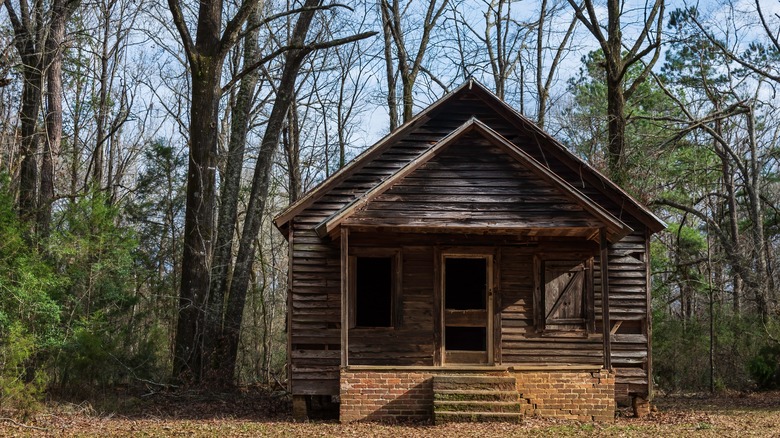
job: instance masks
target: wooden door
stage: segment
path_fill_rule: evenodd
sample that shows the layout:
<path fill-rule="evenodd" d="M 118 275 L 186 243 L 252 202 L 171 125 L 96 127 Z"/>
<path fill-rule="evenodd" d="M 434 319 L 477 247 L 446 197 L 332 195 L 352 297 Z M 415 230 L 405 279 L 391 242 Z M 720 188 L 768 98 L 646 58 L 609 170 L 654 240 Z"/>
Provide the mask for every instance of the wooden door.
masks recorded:
<path fill-rule="evenodd" d="M 493 260 L 492 255 L 478 254 L 454 254 L 442 256 L 442 283 L 443 299 L 442 320 L 443 358 L 445 364 L 493 364 L 493 332 L 492 328 L 493 292 L 492 278 Z"/>

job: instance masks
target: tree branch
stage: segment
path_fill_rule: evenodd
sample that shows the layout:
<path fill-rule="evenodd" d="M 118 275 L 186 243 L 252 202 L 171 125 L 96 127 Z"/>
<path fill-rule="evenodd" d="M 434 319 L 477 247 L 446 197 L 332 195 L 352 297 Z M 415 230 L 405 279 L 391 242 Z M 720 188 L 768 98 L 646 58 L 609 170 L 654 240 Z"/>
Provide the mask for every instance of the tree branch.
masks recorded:
<path fill-rule="evenodd" d="M 195 68 L 198 62 L 198 59 L 192 38 L 188 29 L 178 0 L 168 0 L 168 5 L 172 15 L 174 23 L 180 35 L 183 46 L 188 60 L 189 60 L 191 68 Z"/>
<path fill-rule="evenodd" d="M 20 55 L 24 53 L 25 49 L 24 45 L 24 41 L 27 37 L 27 29 L 20 20 L 13 7 L 10 1 L 6 1 L 5 4 L 12 26 L 15 35 L 14 42 Z"/>
<path fill-rule="evenodd" d="M 374 36 L 379 32 L 373 31 L 371 32 L 366 32 L 354 35 L 325 42 L 304 44 L 305 45 L 292 45 L 284 46 L 261 58 L 248 66 L 238 73 L 228 82 L 221 89 L 222 93 L 226 92 L 245 76 L 276 57 L 286 52 L 293 50 L 301 50 L 304 56 L 312 51 L 333 47 L 357 41 Z"/>
<path fill-rule="evenodd" d="M 582 7 L 576 4 L 574 0 L 568 0 L 568 2 L 574 10 L 577 17 L 594 36 L 598 41 L 603 51 L 607 54 L 608 50 L 607 41 L 601 32 L 593 6 L 592 1 L 586 0 L 584 3 L 588 11 L 589 20 L 582 11 Z"/>
<path fill-rule="evenodd" d="M 243 38 L 246 34 L 275 20 L 281 18 L 291 15 L 308 11 L 328 10 L 341 7 L 353 12 L 353 8 L 344 4 L 335 3 L 323 6 L 305 7 L 297 8 L 274 14 L 264 18 L 251 26 L 249 25 L 242 31 L 238 34 L 236 40 Z"/>
<path fill-rule="evenodd" d="M 449 87 L 445 84 L 436 76 L 430 71 L 426 68 L 424 66 L 420 65 L 420 71 L 425 74 L 435 83 L 441 87 L 445 94 L 449 93 Z"/>
<path fill-rule="evenodd" d="M 16 421 L 11 418 L 1 417 L 0 421 L 12 423 L 14 425 L 18 427 L 42 431 L 47 431 L 50 429 L 20 423 Z"/>
<path fill-rule="evenodd" d="M 718 134 L 715 130 L 702 120 L 697 120 L 690 112 L 683 102 L 668 89 L 658 77 L 657 75 L 652 74 L 657 84 L 666 95 L 675 102 L 678 107 L 688 119 L 689 128 L 680 132 L 675 138 L 679 138 L 686 133 L 698 128 L 705 130 L 723 149 L 734 161 L 734 163 L 743 175 L 747 175 L 748 171 L 741 160 L 729 145 L 727 141 Z M 724 114 L 736 115 L 744 113 L 746 105 L 743 100 L 732 105 L 724 111 Z"/>
<path fill-rule="evenodd" d="M 662 27 L 661 25 L 663 20 L 664 2 L 663 0 L 656 0 L 648 17 L 644 21 L 644 25 L 642 31 L 631 48 L 626 55 L 626 59 L 634 59 L 641 46 L 649 34 L 650 24 L 651 22 L 656 21 L 656 15 L 658 18 L 658 23 L 656 32 L 658 36 L 655 43 L 653 45 L 657 46 L 660 42 L 660 34 Z M 627 62 L 626 65 L 630 65 Z"/>
<path fill-rule="evenodd" d="M 549 90 L 552 84 L 554 73 L 562 57 L 562 55 L 570 37 L 573 35 L 576 26 L 577 20 L 575 16 L 571 22 L 565 34 L 563 39 L 557 49 L 549 70 L 549 74 L 545 82 L 544 87 L 545 93 Z"/>
<path fill-rule="evenodd" d="M 754 65 L 753 64 L 738 57 L 729 49 L 725 47 L 723 43 L 718 40 L 708 32 L 695 16 L 690 15 L 690 19 L 705 36 L 708 40 L 730 59 L 757 74 L 773 81 L 780 83 L 780 75 L 773 74 Z"/>
<path fill-rule="evenodd" d="M 760 20 L 765 31 L 768 37 L 775 47 L 776 51 L 780 51 L 780 42 L 776 36 L 772 32 L 768 24 L 765 19 L 759 0 L 755 0 L 756 7 Z"/>

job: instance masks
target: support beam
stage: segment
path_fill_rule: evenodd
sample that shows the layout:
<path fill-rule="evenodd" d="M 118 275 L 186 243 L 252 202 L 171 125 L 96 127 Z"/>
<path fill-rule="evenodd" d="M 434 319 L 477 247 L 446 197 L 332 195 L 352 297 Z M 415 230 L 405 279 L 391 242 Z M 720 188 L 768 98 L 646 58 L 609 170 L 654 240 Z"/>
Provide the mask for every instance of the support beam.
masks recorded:
<path fill-rule="evenodd" d="M 308 414 L 309 411 L 307 398 L 311 396 L 301 395 L 292 395 L 292 404 L 293 416 L 294 420 L 299 421 L 306 421 L 309 419 Z"/>
<path fill-rule="evenodd" d="M 349 229 L 342 226 L 341 233 L 341 244 L 340 248 L 341 262 L 341 369 L 348 367 L 348 352 L 349 346 L 348 342 L 349 320 L 349 275 L 349 256 L 348 252 L 349 242 Z"/>
<path fill-rule="evenodd" d="M 437 244 L 434 248 L 434 275 L 433 304 L 434 347 L 433 356 L 433 366 L 443 366 L 443 315 L 442 284 L 443 280 L 442 277 L 441 262 L 442 258 L 440 248 Z"/>
<path fill-rule="evenodd" d="M 612 372 L 611 355 L 611 333 L 609 295 L 609 278 L 608 242 L 606 229 L 602 228 L 600 231 L 600 260 L 601 282 L 602 306 L 602 322 L 604 361 L 604 368 Z"/>

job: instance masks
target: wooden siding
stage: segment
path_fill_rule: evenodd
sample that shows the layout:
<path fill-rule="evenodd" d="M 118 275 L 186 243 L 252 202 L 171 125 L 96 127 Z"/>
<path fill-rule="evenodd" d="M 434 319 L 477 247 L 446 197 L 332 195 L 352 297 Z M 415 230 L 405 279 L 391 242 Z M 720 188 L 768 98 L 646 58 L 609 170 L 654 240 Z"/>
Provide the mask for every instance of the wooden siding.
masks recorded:
<path fill-rule="evenodd" d="M 433 248 L 404 246 L 401 250 L 402 267 L 401 272 L 401 296 L 397 301 L 401 307 L 395 311 L 400 312 L 399 325 L 389 328 L 352 328 L 349 332 L 349 365 L 433 365 L 433 280 Z M 374 243 L 370 248 L 377 248 Z"/>
<path fill-rule="evenodd" d="M 473 116 L 490 126 L 617 217 L 625 220 L 627 214 L 620 203 L 584 181 L 578 170 L 545 150 L 533 136 L 519 129 L 511 117 L 500 114 L 477 95 L 466 93 L 431 113 L 428 121 L 387 147 L 375 160 L 365 164 L 296 217 L 292 223 L 290 294 L 290 349 L 291 387 L 293 394 L 338 394 L 340 334 L 340 258 L 338 242 L 319 238 L 313 230 L 316 225 L 374 186 Z M 354 245 L 367 244 L 402 246 L 403 280 L 402 312 L 403 324 L 392 335 L 361 334 L 350 331 L 350 363 L 392 363 L 378 350 L 386 342 L 394 343 L 399 351 L 403 342 L 417 345 L 397 355 L 397 364 L 433 364 L 433 262 L 436 245 L 492 245 L 500 248 L 501 336 L 499 347 L 503 364 L 535 362 L 601 363 L 601 335 L 580 339 L 552 339 L 536 334 L 533 325 L 532 293 L 533 255 L 544 244 L 532 239 L 526 242 L 517 236 L 409 235 L 385 234 L 349 236 Z M 613 327 L 612 362 L 618 372 L 616 387 L 618 391 L 647 392 L 648 325 L 645 228 L 635 221 L 627 223 L 636 231 L 612 246 L 610 253 L 610 317 Z M 454 195 L 481 196 L 473 210 L 465 202 L 438 207 L 443 215 L 450 211 L 509 215 L 493 217 L 496 221 L 513 215 L 506 205 L 491 203 L 497 194 L 517 188 L 505 175 L 490 179 L 486 173 L 480 180 L 488 192 L 480 195 L 467 183 L 433 174 L 444 170 L 432 164 L 425 182 L 407 178 L 406 187 L 421 186 L 423 198 L 404 200 L 412 211 L 423 211 L 424 203 L 432 199 L 426 191 L 446 187 Z M 395 211 L 391 204 L 404 189 L 400 186 L 387 191 L 387 197 L 359 214 L 375 211 Z M 600 276 L 597 257 L 594 268 L 596 328 L 601 328 Z M 540 200 L 550 194 L 539 188 L 527 201 Z M 522 177 L 522 169 L 502 167 L 500 173 L 513 172 Z M 559 214 L 579 214 L 562 203 Z M 458 157 L 445 155 L 446 161 L 457 163 Z M 484 160 L 495 159 L 495 153 L 485 155 Z"/>
<path fill-rule="evenodd" d="M 602 225 L 580 206 L 551 185 L 541 180 L 507 154 L 477 135 L 469 135 L 448 148 L 394 185 L 343 223 L 347 225 L 453 227 L 477 228 L 507 224 L 518 228 L 555 230 L 576 228 L 593 230 Z"/>
<path fill-rule="evenodd" d="M 602 337 L 599 333 L 576 332 L 538 332 L 534 322 L 533 287 L 541 272 L 534 272 L 534 257 L 542 256 L 548 259 L 585 259 L 592 256 L 595 248 L 568 248 L 564 245 L 550 245 L 534 248 L 502 248 L 502 264 L 501 268 L 502 282 L 502 320 L 506 322 L 502 328 L 502 338 L 503 364 L 554 363 L 601 364 L 603 359 Z M 594 312 L 598 321 L 601 317 L 600 292 L 597 290 L 596 306 Z M 601 327 L 598 322 L 596 327 L 599 332 Z"/>
<path fill-rule="evenodd" d="M 291 244 L 292 270 L 290 290 L 292 307 L 289 312 L 291 335 L 289 366 L 291 367 L 291 389 L 293 394 L 301 395 L 312 394 L 338 394 L 338 383 L 340 356 L 340 271 L 339 248 L 335 243 L 322 241 L 313 230 L 311 223 L 300 222 L 297 218 L 294 224 L 293 240 Z"/>

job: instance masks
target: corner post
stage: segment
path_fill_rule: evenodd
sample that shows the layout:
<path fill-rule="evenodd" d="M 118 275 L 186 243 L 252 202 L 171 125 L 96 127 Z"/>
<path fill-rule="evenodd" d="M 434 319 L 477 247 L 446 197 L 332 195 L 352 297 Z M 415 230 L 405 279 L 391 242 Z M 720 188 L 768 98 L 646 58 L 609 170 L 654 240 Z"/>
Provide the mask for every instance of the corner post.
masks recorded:
<path fill-rule="evenodd" d="M 647 310 L 645 328 L 645 334 L 647 341 L 647 360 L 648 400 L 653 400 L 654 394 L 654 386 L 652 376 L 652 325 L 652 280 L 650 258 L 650 248 L 651 232 L 648 228 L 645 233 L 645 253 L 643 261 L 645 261 L 646 279 Z"/>
<path fill-rule="evenodd" d="M 349 242 L 349 228 L 342 226 L 340 239 L 341 273 L 341 356 L 340 365 L 342 369 L 348 367 L 348 351 L 349 309 L 349 293 L 348 289 L 349 281 L 349 256 L 348 252 Z"/>
<path fill-rule="evenodd" d="M 293 308 L 293 287 L 294 245 L 295 245 L 294 228 L 294 218 L 289 222 L 288 247 L 288 262 L 287 295 L 286 300 L 287 308 L 286 321 L 287 343 L 286 347 L 288 366 L 286 367 L 287 377 L 287 391 L 292 394 L 292 382 L 293 378 L 292 367 L 292 330 Z"/>
<path fill-rule="evenodd" d="M 612 371 L 611 356 L 611 325 L 610 321 L 609 288 L 608 245 L 606 230 L 605 228 L 600 228 L 600 263 L 601 283 L 602 305 L 603 339 L 604 361 L 604 368 L 609 371 Z"/>

